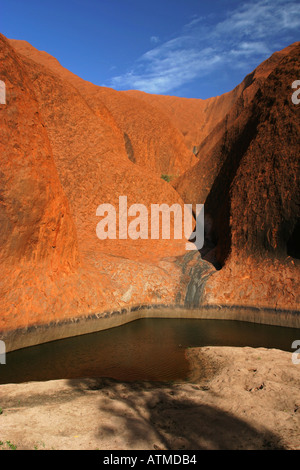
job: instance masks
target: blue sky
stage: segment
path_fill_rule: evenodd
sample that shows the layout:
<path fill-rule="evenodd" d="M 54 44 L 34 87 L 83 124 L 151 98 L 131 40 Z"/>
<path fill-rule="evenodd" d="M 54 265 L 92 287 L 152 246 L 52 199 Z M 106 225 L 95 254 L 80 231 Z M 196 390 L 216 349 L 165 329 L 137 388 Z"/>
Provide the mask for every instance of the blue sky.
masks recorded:
<path fill-rule="evenodd" d="M 0 30 L 6 37 L 26 40 L 38 49 L 46 51 L 56 57 L 62 65 L 81 77 L 98 85 L 108 86 L 120 90 L 137 89 L 152 93 L 201 98 L 219 95 L 232 89 L 261 62 L 274 52 L 300 39 L 300 5 L 298 0 L 251 0 L 247 1 L 227 0 L 97 0 L 54 0 L 50 1 L 32 0 L 0 0 Z"/>

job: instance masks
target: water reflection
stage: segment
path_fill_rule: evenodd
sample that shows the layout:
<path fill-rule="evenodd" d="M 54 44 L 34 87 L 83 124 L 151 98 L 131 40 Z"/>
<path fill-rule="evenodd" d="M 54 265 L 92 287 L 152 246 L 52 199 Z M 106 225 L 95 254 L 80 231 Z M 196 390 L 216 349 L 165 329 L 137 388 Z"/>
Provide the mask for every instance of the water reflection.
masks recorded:
<path fill-rule="evenodd" d="M 108 377 L 125 381 L 143 380 L 160 381 L 184 380 L 188 375 L 188 364 L 185 358 L 185 351 L 187 347 L 212 346 L 244 346 L 274 348 L 291 351 L 291 344 L 299 335 L 299 329 L 286 328 L 234 321 L 212 320 L 166 319 L 143 319 L 113 329 L 52 342 L 37 346 L 13 352 L 7 354 L 6 365 L 0 365 L 0 383 L 16 383 L 35 380 L 45 380 L 65 378 L 94 377 Z"/>

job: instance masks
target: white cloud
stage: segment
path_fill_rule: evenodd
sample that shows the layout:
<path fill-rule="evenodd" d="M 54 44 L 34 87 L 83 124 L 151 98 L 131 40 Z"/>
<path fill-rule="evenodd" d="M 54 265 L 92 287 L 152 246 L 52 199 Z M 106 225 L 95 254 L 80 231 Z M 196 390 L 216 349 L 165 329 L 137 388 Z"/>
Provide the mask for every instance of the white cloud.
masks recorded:
<path fill-rule="evenodd" d="M 191 49 L 171 50 L 167 52 L 157 51 L 150 54 L 145 54 L 142 59 L 143 65 L 143 71 L 140 72 L 138 68 L 121 76 L 114 77 L 111 84 L 113 88 L 132 89 L 136 89 L 145 90 L 150 93 L 166 93 L 170 90 L 176 88 L 197 77 L 205 75 L 209 69 L 222 60 L 220 56 L 212 52 L 211 48 L 198 51 Z"/>
<path fill-rule="evenodd" d="M 245 3 L 234 11 L 223 21 L 216 25 L 215 32 L 216 35 L 226 35 L 231 34 L 237 39 L 248 36 L 254 40 L 261 39 L 267 40 L 271 37 L 285 30 L 286 31 L 300 27 L 300 11 L 298 3 L 294 0 L 293 1 L 279 0 L 260 0 L 258 1 Z"/>
<path fill-rule="evenodd" d="M 160 42 L 160 40 L 158 36 L 151 36 L 150 38 L 150 42 L 153 42 L 151 43 L 156 44 Z"/>
<path fill-rule="evenodd" d="M 271 51 L 267 45 L 262 42 L 242 42 L 237 45 L 236 49 L 231 49 L 230 53 L 235 56 L 242 56 L 246 58 L 248 56 L 264 54 L 269 54 L 272 52 Z"/>
<path fill-rule="evenodd" d="M 182 31 L 177 37 L 159 45 L 159 37 L 153 36 L 150 41 L 158 45 L 142 55 L 133 65 L 132 70 L 124 74 L 112 78 L 109 86 L 119 89 L 137 89 L 152 93 L 167 93 L 193 80 L 218 71 L 221 66 L 236 69 L 244 66 L 248 67 L 266 58 L 274 49 L 274 44 L 281 44 L 278 38 L 300 28 L 300 9 L 296 0 L 257 0 L 253 2 L 248 2 L 241 5 L 229 13 L 222 21 L 212 24 L 212 18 L 195 17 L 187 24 L 183 26 Z"/>

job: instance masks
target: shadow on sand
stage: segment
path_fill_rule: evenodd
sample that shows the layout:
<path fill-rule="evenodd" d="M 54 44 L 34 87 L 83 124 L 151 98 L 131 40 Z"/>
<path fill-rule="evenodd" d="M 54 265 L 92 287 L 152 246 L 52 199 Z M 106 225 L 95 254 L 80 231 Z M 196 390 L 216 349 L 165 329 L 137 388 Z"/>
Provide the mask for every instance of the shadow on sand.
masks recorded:
<path fill-rule="evenodd" d="M 70 380 L 69 382 L 73 389 L 79 392 L 99 391 L 99 412 L 107 418 L 99 422 L 98 437 L 104 440 L 109 439 L 122 435 L 122 439 L 126 444 L 125 450 L 132 449 L 193 450 L 215 449 L 220 450 L 235 450 L 239 449 L 252 450 L 284 449 L 282 442 L 276 434 L 265 429 L 256 429 L 246 422 L 246 415 L 244 421 L 220 409 L 205 403 L 205 393 L 208 393 L 207 387 L 196 384 L 162 384 L 146 382 L 141 383 L 137 382 L 125 383 L 103 378 L 97 379 Z"/>

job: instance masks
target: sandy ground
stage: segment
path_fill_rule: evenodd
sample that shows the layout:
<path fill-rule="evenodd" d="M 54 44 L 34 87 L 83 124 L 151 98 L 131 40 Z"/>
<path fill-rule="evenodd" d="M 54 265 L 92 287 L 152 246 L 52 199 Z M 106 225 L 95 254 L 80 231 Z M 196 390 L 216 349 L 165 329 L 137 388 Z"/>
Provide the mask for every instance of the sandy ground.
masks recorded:
<path fill-rule="evenodd" d="M 300 365 L 293 364 L 291 353 L 276 350 L 222 347 L 191 348 L 186 352 L 191 368 L 191 376 L 189 382 L 164 384 L 142 383 L 127 383 L 104 379 L 65 380 L 4 385 L 0 385 L 0 448 L 8 449 L 15 445 L 19 449 L 101 449 L 105 450 L 170 449 L 300 449 Z"/>

